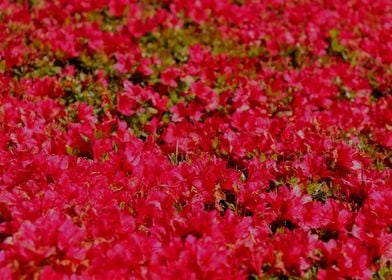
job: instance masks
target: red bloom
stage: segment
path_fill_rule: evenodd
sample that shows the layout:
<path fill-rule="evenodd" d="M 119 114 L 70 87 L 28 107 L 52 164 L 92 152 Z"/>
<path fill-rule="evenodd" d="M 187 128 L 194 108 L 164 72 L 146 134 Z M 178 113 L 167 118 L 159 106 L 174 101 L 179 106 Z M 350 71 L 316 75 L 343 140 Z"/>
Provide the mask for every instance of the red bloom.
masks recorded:
<path fill-rule="evenodd" d="M 161 73 L 161 80 L 162 84 L 167 85 L 173 87 L 177 87 L 177 83 L 176 80 L 179 76 L 182 73 L 178 69 L 170 67 L 171 68 L 167 68 L 164 72 Z"/>

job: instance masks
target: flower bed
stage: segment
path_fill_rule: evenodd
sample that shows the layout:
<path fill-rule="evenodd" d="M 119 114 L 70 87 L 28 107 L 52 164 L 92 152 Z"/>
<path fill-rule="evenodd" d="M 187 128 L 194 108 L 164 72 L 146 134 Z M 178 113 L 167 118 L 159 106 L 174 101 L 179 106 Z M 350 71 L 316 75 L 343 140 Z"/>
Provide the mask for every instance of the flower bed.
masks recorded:
<path fill-rule="evenodd" d="M 313 1 L 145 0 L 46 0 L 15 1 L 3 0 L 0 4 L 0 279 L 303 279 L 391 279 L 392 269 L 392 6 L 388 0 Z"/>

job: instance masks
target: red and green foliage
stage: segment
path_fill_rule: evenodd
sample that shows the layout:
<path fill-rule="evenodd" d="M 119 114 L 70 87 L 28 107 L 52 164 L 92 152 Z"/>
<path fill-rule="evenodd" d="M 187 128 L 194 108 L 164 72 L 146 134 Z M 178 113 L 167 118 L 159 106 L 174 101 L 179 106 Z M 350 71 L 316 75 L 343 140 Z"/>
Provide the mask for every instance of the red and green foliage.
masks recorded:
<path fill-rule="evenodd" d="M 392 279 L 392 6 L 389 0 L 282 1 L 177 0 L 2 0 L 0 4 L 0 279 L 238 279 Z"/>

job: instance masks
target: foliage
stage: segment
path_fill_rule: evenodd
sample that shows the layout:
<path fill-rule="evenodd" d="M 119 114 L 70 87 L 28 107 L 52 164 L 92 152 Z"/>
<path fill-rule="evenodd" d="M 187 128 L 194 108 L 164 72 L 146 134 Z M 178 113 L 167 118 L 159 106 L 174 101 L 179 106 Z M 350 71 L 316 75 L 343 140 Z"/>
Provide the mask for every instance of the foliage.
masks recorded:
<path fill-rule="evenodd" d="M 312 1 L 146 0 L 50 0 L 17 1 L 5 0 L 0 2 L 0 279 L 11 279 L 248 279 L 390 279 L 392 255 L 392 24 L 392 7 L 387 0 Z"/>

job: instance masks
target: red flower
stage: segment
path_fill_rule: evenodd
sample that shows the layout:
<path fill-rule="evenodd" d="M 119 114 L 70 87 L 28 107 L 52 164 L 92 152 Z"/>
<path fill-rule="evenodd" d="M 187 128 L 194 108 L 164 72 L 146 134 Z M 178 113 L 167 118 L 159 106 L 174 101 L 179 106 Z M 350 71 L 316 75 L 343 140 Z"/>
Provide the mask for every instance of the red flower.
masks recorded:
<path fill-rule="evenodd" d="M 179 76 L 181 74 L 180 70 L 170 67 L 166 69 L 165 70 L 165 71 L 161 73 L 161 80 L 162 84 L 167 85 L 173 87 L 177 87 L 177 83 L 176 80 Z"/>

